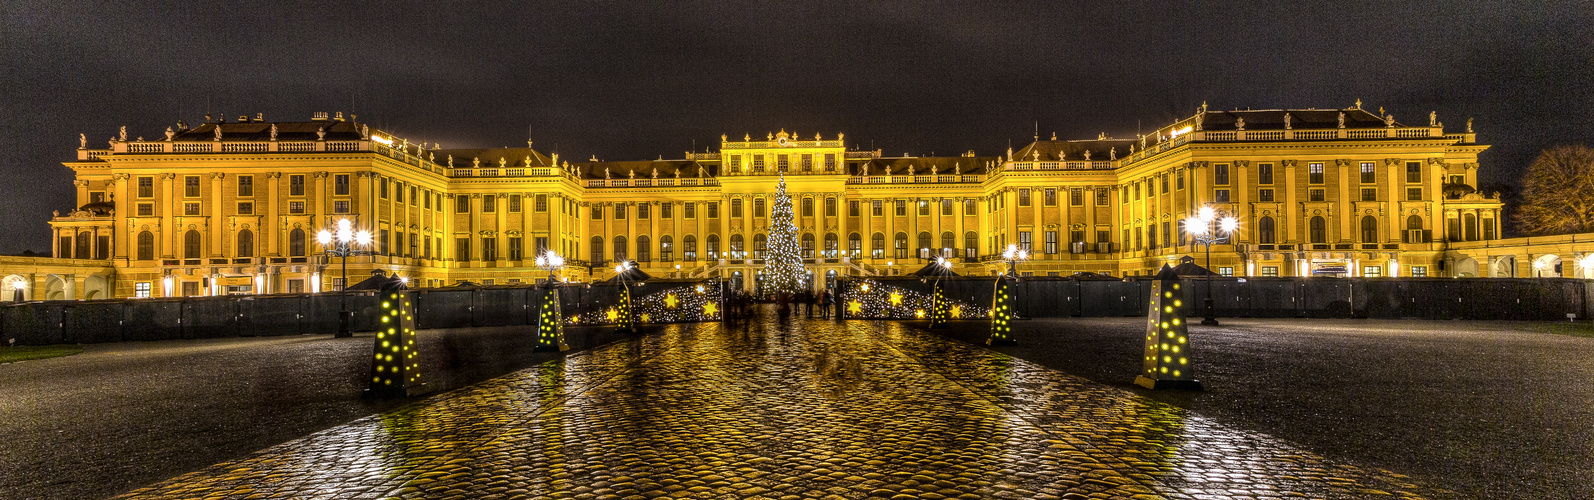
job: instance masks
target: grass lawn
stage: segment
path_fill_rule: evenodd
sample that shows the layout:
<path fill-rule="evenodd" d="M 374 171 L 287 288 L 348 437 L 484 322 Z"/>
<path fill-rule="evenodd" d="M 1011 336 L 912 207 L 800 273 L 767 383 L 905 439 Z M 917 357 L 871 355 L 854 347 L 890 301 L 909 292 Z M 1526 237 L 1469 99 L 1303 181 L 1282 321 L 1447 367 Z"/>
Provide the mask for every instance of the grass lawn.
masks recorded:
<path fill-rule="evenodd" d="M 29 360 L 59 357 L 82 353 L 84 349 L 74 346 L 14 346 L 12 347 L 0 347 L 0 363 L 10 363 Z"/>

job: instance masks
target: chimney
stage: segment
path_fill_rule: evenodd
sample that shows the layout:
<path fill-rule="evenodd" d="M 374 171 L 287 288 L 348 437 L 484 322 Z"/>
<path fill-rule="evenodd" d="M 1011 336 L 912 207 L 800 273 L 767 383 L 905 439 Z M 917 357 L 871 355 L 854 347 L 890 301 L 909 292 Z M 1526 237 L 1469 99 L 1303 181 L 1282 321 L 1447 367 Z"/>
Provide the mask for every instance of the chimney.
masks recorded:
<path fill-rule="evenodd" d="M 340 122 L 344 121 L 343 112 L 339 111 L 337 111 L 335 116 L 334 121 L 338 121 Z"/>
<path fill-rule="evenodd" d="M 255 117 L 254 121 L 259 122 L 264 122 L 263 113 L 257 113 L 256 117 Z"/>
<path fill-rule="evenodd" d="M 238 121 L 241 123 L 246 123 L 250 122 L 248 115 L 240 115 Z"/>
<path fill-rule="evenodd" d="M 313 121 L 328 121 L 328 112 L 314 112 L 311 119 Z"/>

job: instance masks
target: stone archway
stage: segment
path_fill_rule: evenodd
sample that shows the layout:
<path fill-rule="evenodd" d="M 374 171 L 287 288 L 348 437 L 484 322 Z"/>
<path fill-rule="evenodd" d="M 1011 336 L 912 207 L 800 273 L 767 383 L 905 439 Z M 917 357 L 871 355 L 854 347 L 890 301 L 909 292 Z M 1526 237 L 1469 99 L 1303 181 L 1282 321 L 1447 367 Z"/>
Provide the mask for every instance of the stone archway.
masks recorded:
<path fill-rule="evenodd" d="M 69 278 L 65 278 L 60 275 L 47 275 L 45 289 L 44 300 L 68 300 L 72 299 Z"/>
<path fill-rule="evenodd" d="M 1455 276 L 1460 277 L 1478 277 L 1478 264 L 1476 260 L 1470 257 L 1466 257 L 1456 261 L 1455 267 Z"/>
<path fill-rule="evenodd" d="M 108 280 L 99 276 L 91 276 L 85 279 L 81 296 L 85 300 L 108 299 L 115 297 L 110 290 Z"/>
<path fill-rule="evenodd" d="M 1532 266 L 1533 277 L 1563 277 L 1563 260 L 1557 254 L 1547 254 L 1534 258 Z"/>
<path fill-rule="evenodd" d="M 0 278 L 0 302 L 23 301 L 31 300 L 33 296 L 33 288 L 31 280 L 26 277 L 17 274 L 13 274 Z M 21 292 L 21 297 L 18 301 L 17 292 Z"/>
<path fill-rule="evenodd" d="M 1493 277 L 1515 277 L 1515 257 L 1509 256 L 1503 256 L 1494 261 L 1493 266 Z"/>

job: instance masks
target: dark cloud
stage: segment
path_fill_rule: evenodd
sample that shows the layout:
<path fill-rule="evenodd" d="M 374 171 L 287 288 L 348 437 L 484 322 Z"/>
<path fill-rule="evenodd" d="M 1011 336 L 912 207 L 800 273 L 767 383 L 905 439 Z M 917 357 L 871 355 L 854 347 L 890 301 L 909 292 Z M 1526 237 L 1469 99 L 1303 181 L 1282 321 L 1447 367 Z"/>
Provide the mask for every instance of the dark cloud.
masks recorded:
<path fill-rule="evenodd" d="M 71 157 L 80 131 L 98 146 L 120 126 L 151 139 L 180 117 L 194 123 L 208 111 L 231 116 L 264 112 L 270 119 L 304 119 L 314 111 L 354 110 L 362 119 L 415 140 L 455 147 L 518 146 L 527 138 L 568 158 L 648 159 L 706 147 L 723 134 L 742 136 L 786 128 L 805 134 L 845 132 L 856 145 L 917 154 L 996 153 L 1035 134 L 1093 138 L 1100 131 L 1124 137 L 1189 114 L 1204 100 L 1217 108 L 1339 107 L 1360 99 L 1416 124 L 1432 109 L 1454 130 L 1474 116 L 1481 141 L 1495 146 L 1483 159 L 1486 181 L 1513 181 L 1538 151 L 1555 144 L 1593 142 L 1594 11 L 1587 2 L 1319 2 L 1138 3 L 1082 6 L 1072 2 L 719 2 L 684 5 L 649 2 L 454 3 L 194 2 L 158 4 L 8 2 L 0 32 L 5 75 L 0 80 L 0 168 L 7 180 L 0 187 L 0 252 L 48 248 L 47 214 L 71 205 L 70 172 L 58 163 Z"/>

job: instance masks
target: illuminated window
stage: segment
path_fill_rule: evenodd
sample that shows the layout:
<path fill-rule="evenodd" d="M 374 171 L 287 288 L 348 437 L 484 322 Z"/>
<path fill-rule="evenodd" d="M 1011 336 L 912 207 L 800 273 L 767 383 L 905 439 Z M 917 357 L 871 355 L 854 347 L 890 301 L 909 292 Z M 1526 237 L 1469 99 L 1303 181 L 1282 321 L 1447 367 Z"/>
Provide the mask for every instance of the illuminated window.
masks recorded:
<path fill-rule="evenodd" d="M 1056 188 L 1045 188 L 1043 201 L 1044 206 L 1056 206 Z"/>
<path fill-rule="evenodd" d="M 1258 184 L 1267 185 L 1273 184 L 1273 164 L 1267 163 L 1260 163 L 1257 167 Z"/>
<path fill-rule="evenodd" d="M 148 298 L 152 296 L 152 285 L 148 282 L 135 283 L 135 298 Z"/>
<path fill-rule="evenodd" d="M 1275 266 L 1262 266 L 1261 269 L 1261 276 L 1268 277 L 1277 277 L 1279 268 Z"/>
<path fill-rule="evenodd" d="M 766 258 L 768 251 L 768 243 L 767 236 L 763 234 L 758 234 L 753 237 L 754 253 L 755 259 L 762 259 Z"/>
<path fill-rule="evenodd" d="M 1265 202 L 1269 202 L 1274 201 L 1274 189 L 1258 189 L 1258 201 Z"/>
<path fill-rule="evenodd" d="M 814 257 L 815 243 L 816 239 L 812 233 L 806 233 L 802 235 L 800 244 L 801 248 L 799 255 L 804 258 L 810 258 Z"/>
<path fill-rule="evenodd" d="M 1360 183 L 1376 183 L 1376 174 L 1373 162 L 1362 162 L 1360 165 Z"/>
<path fill-rule="evenodd" d="M 288 204 L 288 212 L 291 214 L 303 214 L 305 211 L 305 201 L 289 201 Z"/>
<path fill-rule="evenodd" d="M 334 213 L 341 214 L 346 214 L 350 213 L 350 201 L 346 200 L 336 200 L 334 203 Z"/>
<path fill-rule="evenodd" d="M 1218 267 L 1218 274 L 1225 277 L 1232 277 L 1234 274 L 1234 267 Z"/>
<path fill-rule="evenodd" d="M 894 240 L 895 244 L 895 258 L 900 259 L 908 258 L 908 238 L 906 233 L 899 232 L 896 235 Z"/>
<path fill-rule="evenodd" d="M 1382 266 L 1363 266 L 1363 277 L 1382 277 Z"/>
<path fill-rule="evenodd" d="M 1427 266 L 1411 266 L 1410 269 L 1412 277 L 1427 277 Z"/>
<path fill-rule="evenodd" d="M 238 188 L 238 197 L 253 197 L 253 176 L 244 175 L 237 178 Z"/>
<path fill-rule="evenodd" d="M 925 200 L 920 200 L 917 204 L 917 215 L 922 216 L 927 216 L 930 214 L 929 205 L 929 201 Z"/>
<path fill-rule="evenodd" d="M 1019 249 L 1032 253 L 1031 231 L 1019 231 Z"/>
<path fill-rule="evenodd" d="M 1051 230 L 1044 232 L 1045 244 L 1045 253 L 1050 254 L 1058 253 L 1057 231 Z"/>
<path fill-rule="evenodd" d="M 1217 189 L 1214 193 L 1214 197 L 1216 202 L 1222 203 L 1226 203 L 1230 201 L 1230 190 L 1226 189 Z"/>
<path fill-rule="evenodd" d="M 827 233 L 824 242 L 824 252 L 823 256 L 826 258 L 836 258 L 839 244 L 838 236 L 834 233 Z"/>
<path fill-rule="evenodd" d="M 1324 184 L 1324 163 L 1311 163 L 1308 165 L 1309 183 L 1314 184 Z"/>
<path fill-rule="evenodd" d="M 885 250 L 885 239 L 883 234 L 877 232 L 872 235 L 871 240 L 871 257 L 876 258 L 883 258 Z"/>
<path fill-rule="evenodd" d="M 848 257 L 853 258 L 862 258 L 862 241 L 861 236 L 857 233 L 851 233 L 848 240 L 849 246 Z"/>

